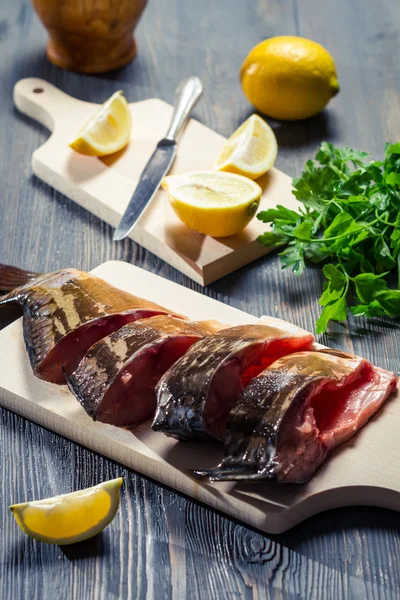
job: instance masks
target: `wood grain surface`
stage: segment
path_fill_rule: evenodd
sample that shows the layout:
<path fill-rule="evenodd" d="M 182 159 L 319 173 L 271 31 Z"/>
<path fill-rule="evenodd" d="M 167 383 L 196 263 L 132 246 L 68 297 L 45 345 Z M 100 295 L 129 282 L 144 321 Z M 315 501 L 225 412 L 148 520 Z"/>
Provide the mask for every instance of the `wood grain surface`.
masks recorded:
<path fill-rule="evenodd" d="M 400 586 L 400 514 L 368 508 L 341 509 L 320 515 L 278 537 L 264 536 L 157 485 L 81 447 L 2 410 L 0 434 L 0 495 L 1 501 L 0 595 L 1 599 L 126 599 L 244 598 L 371 599 L 398 599 Z M 46 34 L 26 0 L 3 0 L 0 5 L 0 146 L 2 150 L 0 212 L 0 260 L 42 272 L 71 265 L 88 270 L 107 259 L 121 258 L 196 289 L 196 285 L 130 241 L 112 244 L 112 229 L 31 176 L 30 155 L 46 138 L 46 130 L 17 114 L 12 105 L 12 85 L 22 77 L 35 76 L 45 78 L 70 94 L 92 102 L 101 101 L 121 87 L 131 101 L 157 96 L 171 103 L 176 82 L 189 74 L 199 75 L 205 83 L 206 94 L 194 113 L 198 119 L 226 136 L 252 112 L 238 85 L 238 69 L 249 48 L 266 37 L 284 33 L 307 36 L 323 43 L 336 58 L 342 91 L 323 114 L 307 122 L 283 124 L 272 122 L 280 145 L 277 167 L 292 175 L 299 174 L 303 164 L 323 139 L 368 150 L 379 158 L 386 140 L 397 141 L 400 135 L 400 78 L 398 69 L 400 18 L 397 0 L 303 0 L 219 0 L 150 0 L 137 31 L 138 57 L 129 67 L 117 72 L 92 78 L 56 69 L 44 56 Z M 115 520 L 99 538 L 73 548 L 47 547 L 26 537 L 17 528 L 6 508 L 12 502 L 47 496 L 95 484 L 119 474 L 126 476 L 121 508 Z M 254 314 L 268 313 L 311 328 L 319 312 L 317 299 L 322 279 L 317 269 L 298 279 L 281 270 L 276 257 L 265 258 L 208 287 L 204 293 Z M 338 326 L 320 341 L 362 354 L 381 366 L 399 371 L 399 330 L 397 324 L 384 319 L 372 322 L 350 320 L 347 326 Z"/>

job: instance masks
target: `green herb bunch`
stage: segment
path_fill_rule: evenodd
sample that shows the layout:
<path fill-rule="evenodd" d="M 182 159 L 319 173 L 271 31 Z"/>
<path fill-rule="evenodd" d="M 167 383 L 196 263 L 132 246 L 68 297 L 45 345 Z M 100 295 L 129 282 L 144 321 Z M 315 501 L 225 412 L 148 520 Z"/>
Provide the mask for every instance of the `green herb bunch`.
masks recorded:
<path fill-rule="evenodd" d="M 301 177 L 293 180 L 293 194 L 302 205 L 297 212 L 279 205 L 275 208 L 260 212 L 257 216 L 261 221 L 272 224 L 272 230 L 259 236 L 258 241 L 268 247 L 287 246 L 280 254 L 283 268 L 291 267 L 296 275 L 302 275 L 306 263 L 323 264 L 323 272 L 326 279 L 319 303 L 324 308 L 316 324 L 316 333 L 322 333 L 326 331 L 329 320 L 340 321 L 347 319 L 348 307 L 354 315 L 377 316 L 400 316 L 400 143 L 386 145 L 384 162 L 369 161 L 367 153 L 347 148 L 335 148 L 332 144 L 323 142 L 314 160 L 307 161 Z M 389 288 L 387 278 L 392 271 L 397 274 L 397 288 Z"/>

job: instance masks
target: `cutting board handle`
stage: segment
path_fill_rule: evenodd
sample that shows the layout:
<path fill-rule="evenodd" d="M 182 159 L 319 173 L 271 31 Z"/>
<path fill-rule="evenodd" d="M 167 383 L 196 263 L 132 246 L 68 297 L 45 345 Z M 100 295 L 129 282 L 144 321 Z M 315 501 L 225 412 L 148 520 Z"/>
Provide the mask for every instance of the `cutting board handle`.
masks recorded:
<path fill-rule="evenodd" d="M 37 78 L 26 78 L 17 82 L 14 87 L 14 102 L 17 108 L 23 113 L 42 124 L 51 131 L 53 131 L 58 120 L 68 113 L 71 108 L 71 97 L 66 94 L 50 83 L 44 80 Z"/>

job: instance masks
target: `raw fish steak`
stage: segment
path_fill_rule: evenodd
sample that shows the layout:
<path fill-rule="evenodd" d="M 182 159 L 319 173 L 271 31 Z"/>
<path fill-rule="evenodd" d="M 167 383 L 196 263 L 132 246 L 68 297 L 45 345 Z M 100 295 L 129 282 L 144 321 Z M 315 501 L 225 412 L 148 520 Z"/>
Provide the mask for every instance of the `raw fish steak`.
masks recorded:
<path fill-rule="evenodd" d="M 269 317 L 263 317 L 258 323 L 227 328 L 196 343 L 190 349 L 162 378 L 157 388 L 158 402 L 157 410 L 152 428 L 181 439 L 194 439 L 212 436 L 218 439 L 224 439 L 227 416 L 247 383 L 278 358 L 290 353 L 308 349 L 312 346 L 314 339 L 311 334 L 292 324 Z"/>
<path fill-rule="evenodd" d="M 23 328 L 25 343 L 34 374 L 41 379 L 55 383 L 65 383 L 63 368 L 69 373 L 74 370 L 86 352 L 95 342 L 130 322 L 159 314 L 175 314 L 158 305 L 125 292 L 90 274 L 74 269 L 66 269 L 41 276 L 32 282 L 13 291 L 0 301 L 0 306 L 9 303 L 17 303 L 23 308 Z"/>
<path fill-rule="evenodd" d="M 283 482 L 301 483 L 310 479 L 319 465 L 324 462 L 329 452 L 352 437 L 380 407 L 397 385 L 397 374 L 373 366 L 365 359 L 336 351 L 323 350 L 312 352 L 301 352 L 280 358 L 250 382 L 229 415 L 225 445 L 225 457 L 218 467 L 209 471 L 195 472 L 197 476 L 208 477 L 212 480 L 268 479 Z"/>
<path fill-rule="evenodd" d="M 161 315 L 128 324 L 95 344 L 91 347 L 74 372 L 67 377 L 68 385 L 87 412 L 93 419 L 123 427 L 132 427 L 154 416 L 156 405 L 155 388 L 160 378 L 170 366 L 184 354 L 192 345 L 203 337 L 222 328 L 220 324 L 212 321 L 195 323 L 170 316 Z"/>

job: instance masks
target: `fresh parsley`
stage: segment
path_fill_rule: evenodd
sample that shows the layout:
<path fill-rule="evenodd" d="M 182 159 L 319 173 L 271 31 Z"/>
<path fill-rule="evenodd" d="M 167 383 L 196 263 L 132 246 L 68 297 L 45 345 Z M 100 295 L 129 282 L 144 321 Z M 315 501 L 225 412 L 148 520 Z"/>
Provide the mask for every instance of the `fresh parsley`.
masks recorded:
<path fill-rule="evenodd" d="M 380 162 L 367 160 L 369 154 L 348 148 L 335 148 L 332 144 L 323 142 L 314 159 L 306 162 L 301 177 L 293 180 L 293 193 L 301 205 L 297 212 L 279 205 L 275 208 L 260 212 L 257 216 L 261 221 L 272 224 L 271 230 L 259 236 L 258 241 L 268 247 L 285 246 L 280 255 L 283 268 L 291 268 L 296 275 L 301 275 L 307 263 L 322 264 L 325 281 L 319 303 L 324 308 L 316 324 L 317 333 L 325 332 L 330 321 L 345 321 L 349 308 L 353 315 L 370 317 L 386 315 L 396 317 L 400 316 L 400 144 L 386 144 L 384 161 Z M 397 288 L 388 287 L 388 276 L 391 272 L 397 274 Z"/>

